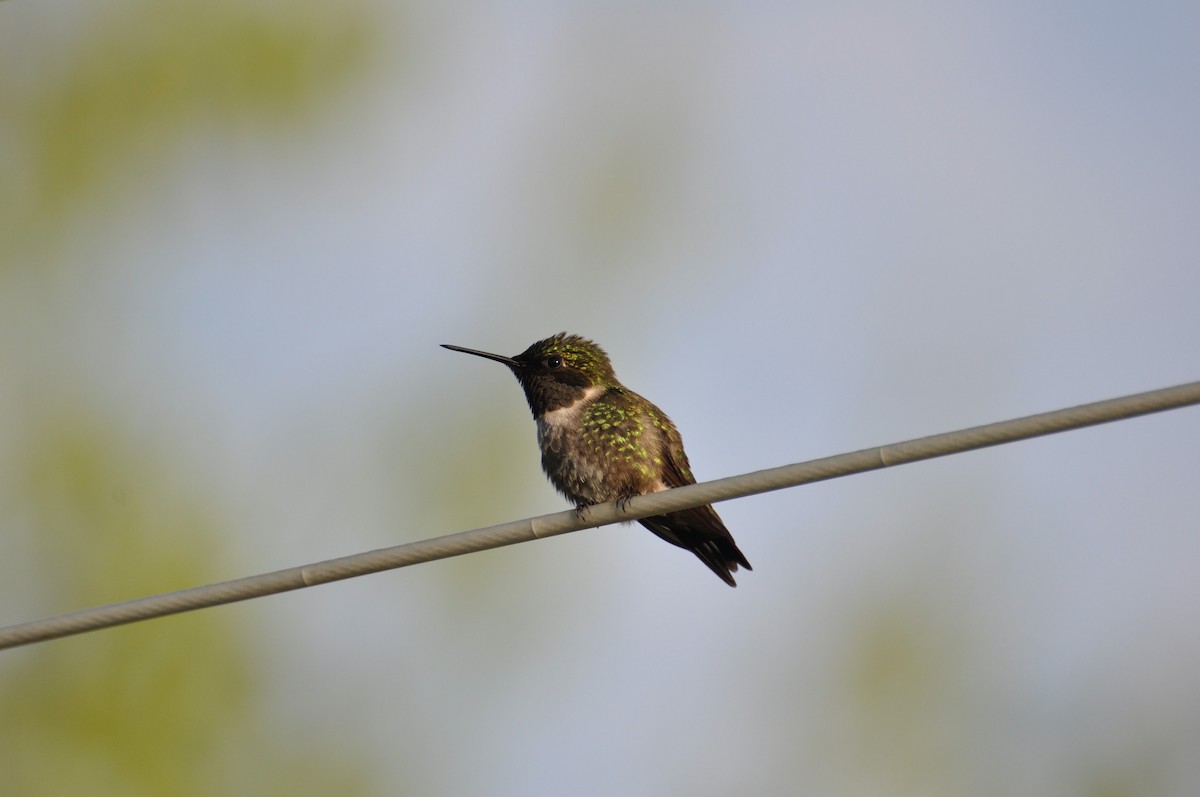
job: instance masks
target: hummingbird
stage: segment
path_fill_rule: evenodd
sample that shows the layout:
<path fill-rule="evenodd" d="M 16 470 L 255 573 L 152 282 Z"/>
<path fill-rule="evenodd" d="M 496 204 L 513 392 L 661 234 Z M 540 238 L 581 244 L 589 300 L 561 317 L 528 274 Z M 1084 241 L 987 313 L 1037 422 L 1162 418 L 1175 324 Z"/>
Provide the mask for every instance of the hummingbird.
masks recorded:
<path fill-rule="evenodd" d="M 519 381 L 535 421 L 542 466 L 552 485 L 582 512 L 586 506 L 615 501 L 695 483 L 679 432 L 664 412 L 648 400 L 619 383 L 606 351 L 589 339 L 563 332 L 533 343 L 524 351 L 512 357 L 446 344 L 442 347 L 506 364 Z M 740 567 L 753 569 L 712 506 L 708 505 L 640 519 L 639 523 L 664 540 L 692 552 L 730 587 L 737 586 L 732 574 Z"/>

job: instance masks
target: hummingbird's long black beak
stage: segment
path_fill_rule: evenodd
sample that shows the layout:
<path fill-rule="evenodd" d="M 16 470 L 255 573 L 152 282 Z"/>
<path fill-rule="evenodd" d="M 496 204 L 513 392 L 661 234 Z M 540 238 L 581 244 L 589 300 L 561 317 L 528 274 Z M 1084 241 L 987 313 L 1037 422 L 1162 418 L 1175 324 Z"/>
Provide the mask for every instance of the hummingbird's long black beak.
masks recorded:
<path fill-rule="evenodd" d="M 449 344 L 441 344 L 442 347 L 450 350 L 469 354 L 500 362 L 514 369 L 521 367 L 521 363 L 510 357 Z"/>

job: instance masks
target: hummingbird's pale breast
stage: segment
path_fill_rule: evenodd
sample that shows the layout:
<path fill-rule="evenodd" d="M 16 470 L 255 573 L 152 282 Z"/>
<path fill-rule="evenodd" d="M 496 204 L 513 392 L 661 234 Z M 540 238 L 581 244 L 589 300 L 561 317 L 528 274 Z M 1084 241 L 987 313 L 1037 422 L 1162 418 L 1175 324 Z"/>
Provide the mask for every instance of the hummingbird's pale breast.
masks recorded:
<path fill-rule="evenodd" d="M 578 433 L 584 422 L 584 414 L 588 407 L 606 391 L 605 386 L 589 386 L 580 398 L 573 403 L 544 413 L 536 419 L 537 439 L 542 456 L 543 469 L 559 492 L 578 505 L 600 503 L 607 499 L 597 497 L 605 491 L 603 469 L 594 458 L 578 456 L 582 448 Z"/>

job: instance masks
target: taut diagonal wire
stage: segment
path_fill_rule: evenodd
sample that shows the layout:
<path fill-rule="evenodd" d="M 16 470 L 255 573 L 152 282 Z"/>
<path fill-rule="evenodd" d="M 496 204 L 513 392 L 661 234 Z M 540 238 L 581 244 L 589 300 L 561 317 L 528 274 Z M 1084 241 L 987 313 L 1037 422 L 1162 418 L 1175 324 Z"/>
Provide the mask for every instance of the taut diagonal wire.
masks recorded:
<path fill-rule="evenodd" d="M 1099 424 L 1200 403 L 1200 381 L 1177 386 L 809 461 L 745 474 L 633 498 L 622 510 L 614 503 L 590 506 L 581 518 L 574 510 L 521 520 L 234 580 L 97 607 L 11 626 L 0 628 L 0 650 L 143 620 L 304 588 L 314 585 L 634 519 L 833 478 Z"/>

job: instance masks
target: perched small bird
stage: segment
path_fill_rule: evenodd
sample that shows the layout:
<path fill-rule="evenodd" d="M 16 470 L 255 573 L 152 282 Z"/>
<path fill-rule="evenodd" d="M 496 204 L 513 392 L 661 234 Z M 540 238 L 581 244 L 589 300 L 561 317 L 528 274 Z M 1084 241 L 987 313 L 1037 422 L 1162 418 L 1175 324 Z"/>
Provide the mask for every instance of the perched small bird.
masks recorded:
<path fill-rule="evenodd" d="M 618 382 L 607 354 L 596 343 L 578 336 L 561 333 L 532 344 L 523 353 L 510 357 L 447 344 L 443 347 L 507 364 L 521 384 L 537 426 L 538 443 L 542 453 L 542 467 L 554 486 L 581 510 L 588 505 L 615 501 L 695 483 L 679 434 L 674 424 L 657 406 Z M 666 541 L 691 551 L 728 585 L 737 586 L 732 574 L 740 567 L 753 569 L 711 505 L 640 519 L 641 524 Z"/>

